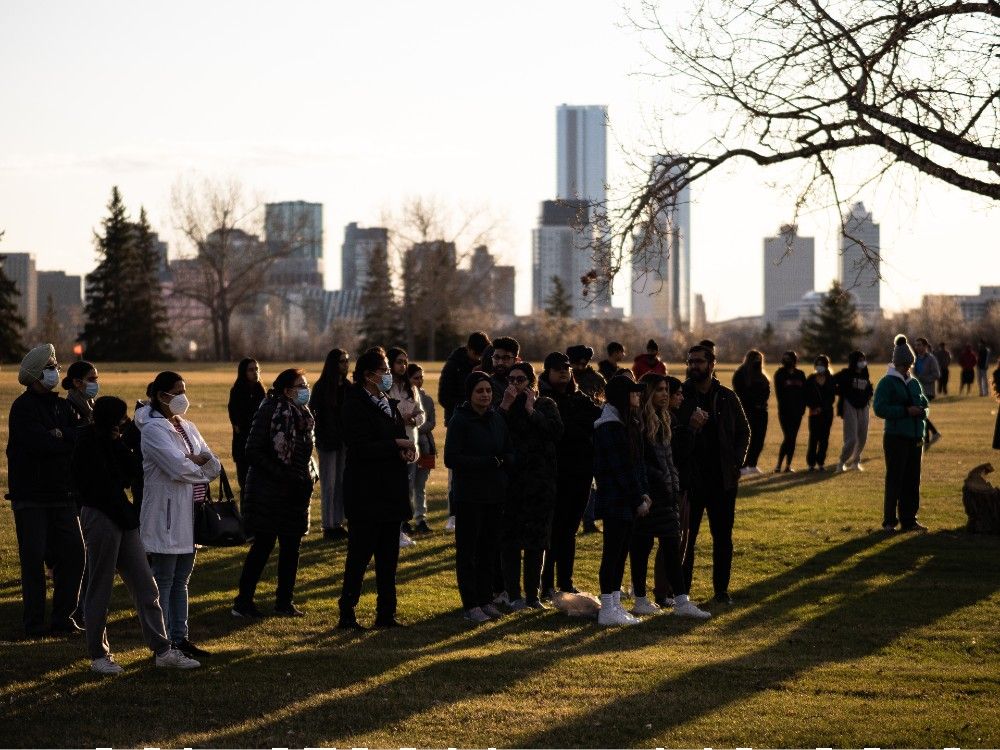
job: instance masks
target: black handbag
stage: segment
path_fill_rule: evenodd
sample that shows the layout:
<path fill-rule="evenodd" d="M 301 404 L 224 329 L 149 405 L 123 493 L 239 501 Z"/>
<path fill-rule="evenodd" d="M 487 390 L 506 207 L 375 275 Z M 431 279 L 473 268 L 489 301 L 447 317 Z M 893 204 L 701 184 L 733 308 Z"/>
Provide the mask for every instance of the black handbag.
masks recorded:
<path fill-rule="evenodd" d="M 199 545 L 224 547 L 243 545 L 247 540 L 243 520 L 236 502 L 224 467 L 220 473 L 220 499 L 214 500 L 209 496 L 206 501 L 195 505 L 194 514 L 194 542 Z"/>

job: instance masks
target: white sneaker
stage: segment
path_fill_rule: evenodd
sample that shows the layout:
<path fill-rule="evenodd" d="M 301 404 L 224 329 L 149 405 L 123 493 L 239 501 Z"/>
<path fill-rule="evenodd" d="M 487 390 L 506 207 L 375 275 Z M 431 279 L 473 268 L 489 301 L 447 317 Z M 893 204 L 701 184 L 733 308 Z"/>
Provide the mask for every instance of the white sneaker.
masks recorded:
<path fill-rule="evenodd" d="M 490 616 L 485 613 L 482 608 L 477 607 L 464 611 L 464 618 L 475 623 L 482 623 L 490 621 Z"/>
<path fill-rule="evenodd" d="M 519 598 L 510 602 L 509 606 L 511 611 L 514 612 L 523 610 L 527 608 L 526 602 L 523 598 Z"/>
<path fill-rule="evenodd" d="M 863 464 L 859 461 L 858 462 L 854 467 L 857 471 L 861 472 L 865 471 Z"/>
<path fill-rule="evenodd" d="M 481 607 L 482 611 L 490 618 L 497 618 L 502 617 L 502 612 L 494 605 L 491 603 Z"/>
<path fill-rule="evenodd" d="M 410 547 L 416 545 L 416 541 L 411 538 L 404 532 L 400 530 L 399 541 L 399 548 L 401 549 Z"/>
<path fill-rule="evenodd" d="M 761 475 L 763 474 L 762 470 L 757 467 L 758 466 L 754 466 L 752 467 L 751 468 L 751 472 L 755 475 Z"/>
<path fill-rule="evenodd" d="M 745 477 L 751 475 L 753 472 L 752 467 L 747 466 L 740 469 L 740 476 Z"/>
<path fill-rule="evenodd" d="M 613 595 L 602 594 L 600 598 L 601 600 L 601 607 L 598 614 L 598 624 L 604 626 L 609 626 L 632 625 L 638 623 L 638 620 L 627 613 L 619 606 L 616 606 Z"/>
<path fill-rule="evenodd" d="M 843 463 L 838 463 L 835 472 L 838 473 L 843 473 L 847 471 L 847 466 Z"/>
<path fill-rule="evenodd" d="M 660 606 L 654 602 L 649 600 L 648 597 L 642 596 L 644 597 L 637 597 L 631 610 L 632 615 L 651 615 L 659 613 L 661 610 Z"/>
<path fill-rule="evenodd" d="M 161 655 L 155 656 L 155 667 L 161 667 L 183 669 L 193 669 L 201 666 L 200 662 L 190 658 L 185 655 L 179 650 L 171 647 L 168 651 Z"/>
<path fill-rule="evenodd" d="M 451 515 L 448 519 L 444 527 L 444 530 L 450 532 L 455 532 L 455 516 Z"/>
<path fill-rule="evenodd" d="M 698 608 L 687 596 L 680 596 L 675 598 L 675 602 L 673 611 L 676 616 L 687 617 L 697 619 L 707 619 L 711 617 L 711 613 Z"/>
<path fill-rule="evenodd" d="M 92 660 L 90 667 L 91 670 L 100 674 L 111 675 L 119 674 L 124 671 L 122 667 L 114 661 L 114 657 L 109 654 L 108 656 Z"/>
<path fill-rule="evenodd" d="M 506 591 L 500 593 L 495 596 L 492 603 L 497 606 L 504 605 L 509 606 L 511 603 L 508 595 Z"/>
<path fill-rule="evenodd" d="M 620 590 L 612 593 L 612 599 L 614 607 L 620 612 L 625 621 L 625 624 L 636 624 L 641 621 L 626 611 L 621 603 L 621 597 L 624 593 Z"/>

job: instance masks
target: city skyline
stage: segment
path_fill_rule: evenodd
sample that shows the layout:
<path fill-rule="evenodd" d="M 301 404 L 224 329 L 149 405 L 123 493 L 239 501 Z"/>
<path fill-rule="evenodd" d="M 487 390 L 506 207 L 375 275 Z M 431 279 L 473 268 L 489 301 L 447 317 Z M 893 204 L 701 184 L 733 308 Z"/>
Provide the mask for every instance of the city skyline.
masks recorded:
<path fill-rule="evenodd" d="M 435 195 L 449 205 L 484 204 L 508 221 L 490 247 L 504 263 L 527 267 L 539 202 L 557 193 L 552 166 L 557 149 L 551 111 L 562 102 L 601 102 L 608 107 L 608 174 L 613 198 L 630 177 L 629 157 L 663 151 L 661 139 L 680 152 L 699 131 L 698 124 L 655 119 L 670 97 L 652 81 L 634 75 L 650 63 L 622 22 L 621 8 L 596 2 L 554 2 L 538 9 L 536 23 L 526 25 L 498 11 L 469 14 L 458 3 L 444 3 L 431 14 L 398 2 L 343 12 L 315 5 L 305 26 L 301 6 L 279 15 L 233 14 L 231 7 L 180 2 L 156 11 L 139 7 L 122 19 L 109 4 L 21 6 L 5 11 L 9 37 L 0 55 L 7 76 L 0 83 L 0 100 L 12 115 L 0 123 L 0 230 L 7 230 L 0 251 L 33 253 L 40 268 L 83 274 L 94 268 L 92 231 L 98 227 L 111 186 L 118 183 L 130 207 L 147 206 L 154 229 L 175 249 L 180 245 L 169 220 L 169 188 L 193 168 L 208 176 L 238 176 L 266 201 L 303 199 L 324 204 L 326 226 L 378 225 L 381 213 L 412 195 Z M 795 220 L 803 233 L 816 238 L 816 286 L 823 289 L 838 276 L 839 209 L 832 205 L 794 216 L 795 193 L 770 184 L 794 179 L 794 169 L 766 171 L 744 165 L 698 185 L 691 198 L 691 232 L 699 239 L 691 260 L 691 292 L 704 294 L 709 320 L 753 314 L 763 309 L 759 241 L 777 226 Z M 914 307 L 924 294 L 973 294 L 982 281 L 982 261 L 995 251 L 998 210 L 988 202 L 921 178 L 886 181 L 857 196 L 878 216 L 885 253 L 881 306 L 890 311 Z M 372 27 L 385 30 L 388 54 L 367 56 L 363 43 Z M 110 80 L 120 88 L 123 104 L 111 119 L 93 101 L 107 101 Z M 531 309 L 530 274 L 518 273 L 518 312 Z M 326 262 L 326 288 L 339 288 L 339 263 Z M 323 255 L 332 260 L 341 237 L 326 232 Z M 217 41 L 219 28 L 242 40 L 238 50 Z M 619 280 L 613 304 L 627 304 L 630 285 Z M 172 57 L 173 40 L 183 37 L 193 54 Z M 505 53 L 512 38 L 524 53 L 515 59 Z M 568 56 L 576 66 L 574 77 L 561 76 Z M 938 263 L 942 247 L 948 247 L 948 264 Z M 598 44 L 602 55 L 584 54 Z M 254 54 L 266 46 L 274 55 Z M 292 65 L 296 76 L 280 75 Z M 169 76 L 161 67 L 171 57 Z"/>

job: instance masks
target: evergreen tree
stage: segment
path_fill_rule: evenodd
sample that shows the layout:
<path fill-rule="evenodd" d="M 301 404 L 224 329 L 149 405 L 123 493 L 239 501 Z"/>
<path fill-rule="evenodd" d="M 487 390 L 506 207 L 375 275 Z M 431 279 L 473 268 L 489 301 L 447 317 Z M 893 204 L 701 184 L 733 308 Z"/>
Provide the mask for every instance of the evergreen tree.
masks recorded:
<path fill-rule="evenodd" d="M 552 289 L 549 295 L 545 300 L 545 311 L 549 316 L 559 319 L 566 319 L 571 317 L 573 312 L 573 303 L 559 276 L 551 276 Z"/>
<path fill-rule="evenodd" d="M 26 352 L 22 337 L 22 333 L 26 324 L 24 318 L 19 315 L 17 301 L 20 294 L 12 280 L 7 277 L 3 270 L 4 256 L 0 256 L 0 363 L 19 362 Z"/>
<path fill-rule="evenodd" d="M 856 347 L 856 341 L 866 333 L 860 323 L 858 312 L 851 297 L 835 280 L 821 303 L 800 326 L 801 342 L 802 346 L 810 356 L 825 354 L 835 362 L 845 362 L 850 354 Z"/>
<path fill-rule="evenodd" d="M 369 258 L 368 277 L 363 289 L 361 303 L 363 314 L 360 330 L 362 338 L 361 345 L 362 351 L 374 346 L 390 347 L 400 341 L 402 336 L 400 323 L 401 313 L 396 301 L 390 275 L 387 247 L 377 243 L 372 250 Z"/>
<path fill-rule="evenodd" d="M 119 189 L 114 186 L 108 208 L 108 215 L 102 222 L 103 234 L 94 234 L 99 261 L 97 268 L 87 277 L 85 314 L 86 322 L 81 338 L 85 343 L 87 357 L 97 360 L 142 361 L 168 359 L 167 344 L 166 316 L 157 276 L 158 266 L 148 221 L 143 209 L 138 224 L 129 221 Z"/>

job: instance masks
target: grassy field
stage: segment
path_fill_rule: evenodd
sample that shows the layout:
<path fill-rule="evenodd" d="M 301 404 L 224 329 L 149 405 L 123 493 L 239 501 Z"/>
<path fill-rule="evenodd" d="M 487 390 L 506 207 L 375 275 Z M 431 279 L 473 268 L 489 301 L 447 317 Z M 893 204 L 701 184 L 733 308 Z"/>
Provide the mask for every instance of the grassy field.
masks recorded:
<path fill-rule="evenodd" d="M 191 582 L 191 638 L 215 653 L 203 669 L 188 673 L 154 670 L 122 586 L 116 587 L 109 638 L 126 674 L 110 679 L 91 674 L 81 641 L 20 641 L 20 593 L 13 519 L 8 503 L 0 508 L 0 747 L 112 746 L 417 747 L 837 746 L 1000 747 L 1000 539 L 967 535 L 961 499 L 961 481 L 972 466 L 997 457 L 989 448 L 996 403 L 986 399 L 953 397 L 935 402 L 932 416 L 945 438 L 925 457 L 921 519 L 931 532 L 887 537 L 880 531 L 882 482 L 881 423 L 874 418 L 865 473 L 767 476 L 745 482 L 738 500 L 733 604 L 703 624 L 660 615 L 628 630 L 607 629 L 551 611 L 522 613 L 474 628 L 460 617 L 451 536 L 440 531 L 402 552 L 399 573 L 400 615 L 412 628 L 348 635 L 333 629 L 346 547 L 311 533 L 304 542 L 295 601 L 308 613 L 304 620 L 270 619 L 249 624 L 228 614 L 244 550 L 202 550 Z M 193 406 L 190 415 L 219 454 L 228 461 L 230 434 L 224 408 L 232 369 L 181 367 Z M 108 367 L 101 369 L 102 391 L 131 399 L 142 394 L 150 371 Z M 578 586 L 595 589 L 600 538 L 580 539 Z M 704 528 L 692 595 L 697 601 L 711 594 L 709 533 Z M 432 525 L 444 523 L 443 468 L 432 476 Z M 0 411 L 19 393 L 15 368 L 0 372 Z M 271 607 L 274 589 L 273 560 L 257 593 L 260 605 Z M 779 440 L 774 416 L 761 467 L 774 461 Z M 369 580 L 358 617 L 370 622 L 375 604 Z M 830 451 L 836 457 L 841 441 L 836 423 Z M 436 394 L 436 368 L 430 368 L 428 390 Z M 804 427 L 796 464 L 804 465 Z M 274 377 L 280 366 L 269 363 L 264 376 Z M 313 529 L 318 528 L 318 499 L 314 499 Z M 6 445 L 6 421 L 2 419 L 0 441 Z"/>

